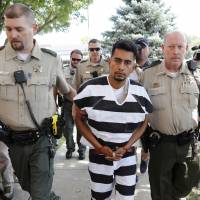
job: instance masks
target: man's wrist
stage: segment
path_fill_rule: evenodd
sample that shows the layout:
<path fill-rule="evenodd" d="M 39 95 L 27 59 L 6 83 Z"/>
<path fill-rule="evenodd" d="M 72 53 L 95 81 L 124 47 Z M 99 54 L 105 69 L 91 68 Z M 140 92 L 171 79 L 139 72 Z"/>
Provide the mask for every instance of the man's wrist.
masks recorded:
<path fill-rule="evenodd" d="M 100 146 L 95 147 L 95 149 L 97 152 L 101 152 L 101 151 L 103 147 L 103 145 L 98 145 Z"/>
<path fill-rule="evenodd" d="M 125 153 L 129 151 L 130 149 L 130 147 L 128 146 L 124 146 L 122 147 L 125 152 Z"/>

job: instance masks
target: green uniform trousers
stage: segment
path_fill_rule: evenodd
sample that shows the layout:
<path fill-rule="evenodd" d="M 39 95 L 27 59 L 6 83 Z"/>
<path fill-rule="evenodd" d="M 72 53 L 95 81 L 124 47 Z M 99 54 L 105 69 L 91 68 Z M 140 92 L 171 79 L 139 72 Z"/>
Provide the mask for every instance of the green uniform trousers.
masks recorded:
<path fill-rule="evenodd" d="M 63 106 L 62 109 L 63 109 L 62 112 L 64 112 L 65 125 L 64 128 L 64 136 L 66 140 L 66 147 L 68 150 L 75 151 L 75 143 L 73 137 L 74 121 L 72 115 L 72 102 L 68 101 L 69 100 L 64 100 Z"/>
<path fill-rule="evenodd" d="M 10 145 L 9 148 L 10 157 L 16 174 L 23 189 L 29 192 L 33 200 L 50 200 L 50 195 L 53 179 L 53 158 L 49 158 L 49 148 L 50 144 L 48 138 L 45 136 L 43 136 L 38 139 L 38 141 L 33 144 L 23 145 L 15 144 L 15 143 Z"/>
<path fill-rule="evenodd" d="M 198 183 L 195 181 L 199 180 L 200 173 L 199 162 L 199 157 L 195 157 L 195 159 L 192 159 L 192 147 L 190 143 L 181 146 L 174 142 L 163 142 L 161 141 L 155 149 L 150 151 L 149 172 L 149 177 L 151 190 L 151 194 L 152 200 L 177 200 L 182 197 L 184 197 L 189 194 L 193 186 Z"/>
<path fill-rule="evenodd" d="M 75 143 L 73 137 L 74 121 L 72 115 L 72 102 L 68 101 L 69 100 L 64 100 L 62 111 L 64 112 L 65 125 L 64 130 L 64 136 L 66 140 L 66 146 L 68 150 L 75 151 Z M 86 150 L 86 146 L 82 145 L 80 141 L 82 136 L 78 129 L 77 131 L 77 138 L 76 138 L 78 146 L 78 152 L 84 154 Z"/>

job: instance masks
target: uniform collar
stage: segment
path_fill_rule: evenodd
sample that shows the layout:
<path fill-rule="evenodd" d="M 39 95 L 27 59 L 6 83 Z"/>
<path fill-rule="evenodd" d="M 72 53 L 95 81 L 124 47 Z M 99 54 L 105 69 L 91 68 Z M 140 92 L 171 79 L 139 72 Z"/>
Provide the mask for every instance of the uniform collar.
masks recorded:
<path fill-rule="evenodd" d="M 70 70 L 75 70 L 78 69 L 74 67 L 70 64 L 69 66 Z M 78 66 L 79 66 L 79 65 L 78 64 Z"/>
<path fill-rule="evenodd" d="M 97 67 L 101 66 L 105 66 L 105 62 L 103 58 L 101 56 L 100 61 L 101 62 L 99 62 L 94 65 L 91 64 L 90 59 L 87 60 L 88 66 L 92 66 L 96 67 L 97 65 Z"/>
<path fill-rule="evenodd" d="M 11 47 L 10 43 L 7 43 L 5 50 L 6 52 L 6 56 L 5 54 L 6 60 L 10 60 L 16 58 L 17 58 L 17 52 Z M 34 47 L 32 51 L 31 56 L 34 57 L 39 60 L 41 59 L 41 51 L 37 42 L 36 41 L 35 39 L 34 42 Z"/>
<path fill-rule="evenodd" d="M 34 40 L 34 44 L 35 44 L 33 49 L 32 52 L 32 57 L 34 57 L 39 60 L 41 60 L 41 55 L 42 53 L 40 48 L 37 42 L 35 41 L 37 40 Z"/>
<path fill-rule="evenodd" d="M 184 61 L 180 69 L 179 73 L 182 74 L 190 74 L 190 72 L 187 66 L 187 65 L 186 61 Z M 163 60 L 159 67 L 160 69 L 158 73 L 157 74 L 158 76 L 162 75 L 166 75 L 167 74 L 166 71 L 164 64 L 164 60 Z"/>

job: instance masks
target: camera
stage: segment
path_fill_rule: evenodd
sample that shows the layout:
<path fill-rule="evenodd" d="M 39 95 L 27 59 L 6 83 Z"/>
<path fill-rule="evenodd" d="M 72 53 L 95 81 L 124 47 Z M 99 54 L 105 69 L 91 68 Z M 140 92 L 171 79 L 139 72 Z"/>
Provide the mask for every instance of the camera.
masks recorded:
<path fill-rule="evenodd" d="M 190 49 L 193 51 L 195 51 L 193 54 L 193 58 L 187 61 L 187 63 L 189 70 L 193 73 L 195 71 L 200 60 L 200 45 L 196 46 L 194 46 Z"/>
<path fill-rule="evenodd" d="M 196 46 L 194 46 L 190 49 L 193 51 L 195 51 L 193 55 L 193 60 L 198 61 L 200 61 L 200 45 Z"/>

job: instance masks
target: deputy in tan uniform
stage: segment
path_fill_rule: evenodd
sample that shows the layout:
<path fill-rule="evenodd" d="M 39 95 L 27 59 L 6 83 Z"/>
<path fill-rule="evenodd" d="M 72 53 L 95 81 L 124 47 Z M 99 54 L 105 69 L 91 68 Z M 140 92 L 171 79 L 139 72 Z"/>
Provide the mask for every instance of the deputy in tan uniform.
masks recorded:
<path fill-rule="evenodd" d="M 1 49 L 0 54 L 0 119 L 8 128 L 12 138 L 12 142 L 9 146 L 9 152 L 14 169 L 21 185 L 23 189 L 29 192 L 33 200 L 49 200 L 53 177 L 53 159 L 54 155 L 49 127 L 43 127 L 44 118 L 49 118 L 55 113 L 56 109 L 53 93 L 53 86 L 57 87 L 60 92 L 72 100 L 76 92 L 66 82 L 62 70 L 62 65 L 61 61 L 55 53 L 46 49 L 41 49 L 33 38 L 34 35 L 37 31 L 37 26 L 34 17 L 33 11 L 28 7 L 23 4 L 17 3 L 8 7 L 5 11 L 4 17 L 5 29 L 8 41 L 5 47 Z M 25 99 L 29 101 L 32 112 L 36 121 L 35 123 L 26 104 Z M 16 83 L 16 79 L 21 84 Z M 14 72 L 16 76 L 14 79 Z"/>
<path fill-rule="evenodd" d="M 109 69 L 108 62 L 102 58 L 101 45 L 99 40 L 95 39 L 91 39 L 88 44 L 89 58 L 86 60 L 82 61 L 77 69 L 73 83 L 76 89 L 78 90 L 78 89 L 82 83 L 92 78 L 94 78 L 100 76 L 104 74 L 108 74 L 109 73 Z"/>
<path fill-rule="evenodd" d="M 72 154 L 75 150 L 75 143 L 73 137 L 74 121 L 72 115 L 72 102 L 65 98 L 64 99 L 63 105 L 62 107 L 62 111 L 64 115 L 65 123 L 64 132 L 64 136 L 66 140 L 66 145 L 67 151 L 65 157 L 66 155 L 66 159 L 68 159 L 72 158 Z M 71 51 L 70 56 L 70 63 L 68 66 L 64 67 L 64 74 L 67 82 L 71 85 L 75 75 L 76 71 L 77 68 L 81 61 L 83 57 L 83 55 L 81 51 L 77 49 L 75 49 Z M 78 144 L 79 149 L 83 147 L 82 146 L 79 141 Z M 79 138 L 80 138 L 77 133 L 77 142 Z M 84 158 L 80 156 L 79 157 L 80 160 Z"/>
<path fill-rule="evenodd" d="M 181 32 L 175 31 L 167 34 L 164 39 L 164 43 L 162 46 L 164 60 L 158 64 L 149 68 L 144 71 L 144 85 L 149 95 L 155 111 L 150 116 L 151 133 L 150 135 L 151 141 L 150 146 L 149 177 L 151 189 L 151 194 L 152 200 L 176 200 L 187 195 L 199 179 L 200 171 L 198 161 L 193 158 L 192 149 L 194 130 L 198 125 L 198 101 L 199 91 L 198 87 L 200 80 L 200 74 L 198 68 L 192 73 L 184 61 L 187 49 L 187 42 L 185 37 Z"/>
<path fill-rule="evenodd" d="M 81 84 L 90 79 L 109 73 L 109 66 L 107 61 L 103 59 L 102 54 L 100 41 L 96 39 L 91 39 L 88 44 L 89 58 L 86 60 L 82 61 L 78 67 L 77 68 L 73 82 L 73 86 L 78 90 Z M 77 131 L 77 142 L 79 145 L 79 151 L 78 149 L 79 155 L 79 159 L 81 159 L 81 160 L 85 158 L 85 151 L 86 147 L 80 143 L 81 135 L 78 129 Z"/>

